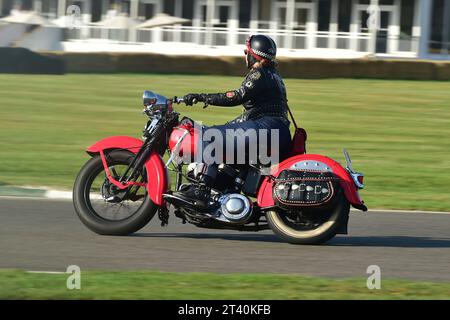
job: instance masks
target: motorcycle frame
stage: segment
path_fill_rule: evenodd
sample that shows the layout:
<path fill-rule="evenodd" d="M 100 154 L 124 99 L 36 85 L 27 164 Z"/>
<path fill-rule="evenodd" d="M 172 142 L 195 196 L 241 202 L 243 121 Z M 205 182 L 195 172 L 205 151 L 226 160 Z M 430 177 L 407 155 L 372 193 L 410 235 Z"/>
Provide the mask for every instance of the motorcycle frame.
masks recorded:
<path fill-rule="evenodd" d="M 108 180 L 121 190 L 133 186 L 145 187 L 150 198 L 157 205 L 161 206 L 165 204 L 163 196 L 168 191 L 169 179 L 167 166 L 171 161 L 173 154 L 165 165 L 161 156 L 168 146 L 167 140 L 160 152 L 156 152 L 158 139 L 167 138 L 167 133 L 179 125 L 178 113 L 174 112 L 166 121 L 161 121 L 161 115 L 149 121 L 144 131 L 145 141 L 127 136 L 112 136 L 99 141 L 91 146 L 86 150 L 89 155 L 99 154 L 101 158 Z M 291 156 L 277 165 L 270 175 L 265 177 L 258 190 L 256 205 L 263 211 L 274 207 L 275 203 L 272 194 L 273 178 L 278 176 L 281 171 L 289 168 L 297 162 L 308 160 L 321 162 L 327 165 L 338 178 L 341 186 L 347 199 L 352 206 L 363 211 L 368 210 L 359 195 L 357 187 L 351 173 L 334 160 L 323 155 L 303 153 Z M 118 181 L 111 176 L 107 162 L 106 153 L 112 150 L 126 150 L 136 155 L 120 180 L 124 179 L 130 169 L 133 170 L 125 182 Z M 147 175 L 147 184 L 133 181 L 136 169 L 144 167 Z M 182 177 L 180 165 L 177 169 L 177 188 Z M 182 128 L 185 132 L 178 142 L 176 148 L 189 130 Z"/>
<path fill-rule="evenodd" d="M 91 155 L 100 154 L 109 181 L 121 189 L 124 189 L 132 185 L 138 185 L 146 188 L 149 196 L 154 203 L 159 206 L 164 205 L 163 194 L 167 192 L 169 183 L 169 177 L 167 168 L 159 154 L 151 149 L 151 146 L 136 138 L 125 136 L 112 136 L 99 141 L 87 149 L 87 153 Z M 265 177 L 258 191 L 256 204 L 262 210 L 271 208 L 275 206 L 274 200 L 272 196 L 273 177 L 276 177 L 281 171 L 290 167 L 297 162 L 306 160 L 319 161 L 328 165 L 331 169 L 339 178 L 340 184 L 344 191 L 345 196 L 352 206 L 363 211 L 367 210 L 364 203 L 360 197 L 356 186 L 348 171 L 337 162 L 328 157 L 316 154 L 301 154 L 289 158 L 280 163 L 270 176 Z M 134 161 L 138 161 L 139 155 L 144 156 L 148 153 L 148 159 L 144 163 L 147 175 L 147 184 L 140 183 L 132 181 L 121 182 L 114 179 L 109 173 L 108 165 L 106 159 L 105 153 L 113 150 L 126 150 L 135 154 Z"/>

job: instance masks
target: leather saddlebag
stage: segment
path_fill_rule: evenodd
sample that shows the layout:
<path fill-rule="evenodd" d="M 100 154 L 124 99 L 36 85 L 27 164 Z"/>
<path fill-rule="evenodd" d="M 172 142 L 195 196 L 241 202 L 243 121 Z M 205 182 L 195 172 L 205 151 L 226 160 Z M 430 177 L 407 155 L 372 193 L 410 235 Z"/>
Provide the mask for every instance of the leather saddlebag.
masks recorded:
<path fill-rule="evenodd" d="M 332 172 L 328 172 L 309 170 L 283 170 L 275 180 L 273 191 L 273 197 L 278 206 L 285 208 L 312 206 L 317 206 L 324 205 L 332 199 L 337 191 L 339 180 Z"/>

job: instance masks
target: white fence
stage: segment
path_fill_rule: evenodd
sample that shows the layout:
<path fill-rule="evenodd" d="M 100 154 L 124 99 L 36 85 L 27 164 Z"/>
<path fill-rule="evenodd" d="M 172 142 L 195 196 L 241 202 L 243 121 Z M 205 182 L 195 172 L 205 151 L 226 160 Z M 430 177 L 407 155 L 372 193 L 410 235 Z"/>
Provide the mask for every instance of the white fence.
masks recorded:
<path fill-rule="evenodd" d="M 315 32 L 305 31 L 296 31 L 265 29 L 238 29 L 197 27 L 183 26 L 174 26 L 149 29 L 110 29 L 92 26 L 86 26 L 78 29 L 66 30 L 66 40 L 101 39 L 114 42 L 141 43 L 159 43 L 163 42 L 186 43 L 208 46 L 223 46 L 242 45 L 250 34 L 260 33 L 267 34 L 274 38 L 280 48 L 294 50 L 335 49 L 348 50 L 354 52 L 369 53 L 370 34 L 366 32 L 329 32 L 319 31 Z M 406 36 L 396 37 L 387 35 L 377 38 L 376 48 L 378 53 L 392 54 L 399 56 L 413 56 L 417 51 L 418 39 Z"/>

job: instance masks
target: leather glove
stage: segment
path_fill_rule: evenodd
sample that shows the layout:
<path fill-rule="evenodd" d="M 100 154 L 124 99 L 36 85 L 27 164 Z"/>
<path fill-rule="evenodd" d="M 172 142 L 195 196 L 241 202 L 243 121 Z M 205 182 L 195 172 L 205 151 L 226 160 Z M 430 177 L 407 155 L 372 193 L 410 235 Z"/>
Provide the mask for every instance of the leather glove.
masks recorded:
<path fill-rule="evenodd" d="M 189 93 L 183 97 L 184 101 L 187 106 L 191 106 L 194 104 L 194 100 L 196 100 L 196 102 L 204 102 L 205 100 L 205 95 L 203 94 L 199 94 Z"/>

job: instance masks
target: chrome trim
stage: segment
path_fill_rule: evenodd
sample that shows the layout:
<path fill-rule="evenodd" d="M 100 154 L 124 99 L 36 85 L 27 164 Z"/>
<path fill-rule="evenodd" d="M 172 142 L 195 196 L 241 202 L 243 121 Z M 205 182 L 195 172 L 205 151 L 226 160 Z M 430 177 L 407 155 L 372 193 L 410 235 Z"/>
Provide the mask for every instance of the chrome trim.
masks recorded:
<path fill-rule="evenodd" d="M 323 162 L 311 160 L 304 160 L 295 163 L 288 169 L 299 170 L 312 170 L 328 172 L 332 172 L 331 168 Z"/>
<path fill-rule="evenodd" d="M 220 204 L 220 208 L 218 210 L 218 215 L 215 219 L 231 223 L 237 223 L 241 224 L 247 221 L 251 215 L 252 211 L 252 202 L 245 196 L 241 194 L 234 193 L 232 194 L 226 194 L 221 196 L 218 200 Z M 232 202 L 238 199 L 241 204 L 240 210 L 233 208 L 234 213 L 231 212 L 229 206 L 226 205 L 231 203 L 228 202 Z"/>
<path fill-rule="evenodd" d="M 155 93 L 151 91 L 147 91 L 146 89 L 143 94 L 143 105 L 147 107 L 148 109 L 148 106 L 166 106 L 168 101 L 168 99 L 161 95 Z"/>
<path fill-rule="evenodd" d="M 184 131 L 183 135 L 180 137 L 173 149 L 168 160 L 165 165 L 167 167 L 173 160 L 178 153 L 181 142 L 183 141 L 185 137 L 189 132 L 189 130 L 181 128 L 177 128 Z"/>
<path fill-rule="evenodd" d="M 355 184 L 358 189 L 362 189 L 364 188 L 364 184 L 363 184 L 358 181 L 358 177 L 362 176 L 363 178 L 365 174 L 354 171 L 350 157 L 350 156 L 346 149 L 344 148 L 343 147 L 343 151 L 346 162 L 346 169 L 350 175 Z"/>
<path fill-rule="evenodd" d="M 229 213 L 233 215 L 237 215 L 241 213 L 244 210 L 245 206 L 244 202 L 241 199 L 237 198 L 231 198 L 224 204 L 225 208 L 225 210 L 224 211 Z"/>
<path fill-rule="evenodd" d="M 198 179 L 200 174 L 202 174 L 204 170 L 205 164 L 203 163 L 193 162 L 189 164 L 186 169 L 186 175 L 195 179 Z"/>
<path fill-rule="evenodd" d="M 364 184 L 362 184 L 358 181 L 358 177 L 360 176 L 364 177 L 365 176 L 361 173 L 353 172 L 349 172 L 354 182 L 358 189 L 362 189 L 364 188 Z"/>
<path fill-rule="evenodd" d="M 343 151 L 346 162 L 347 168 L 350 172 L 356 172 L 353 169 L 352 164 L 349 153 L 347 151 L 344 147 L 343 150 Z"/>
<path fill-rule="evenodd" d="M 160 120 L 159 118 L 153 118 L 151 121 L 151 122 L 146 129 L 146 131 L 149 136 L 153 134 L 153 132 L 155 129 Z"/>

